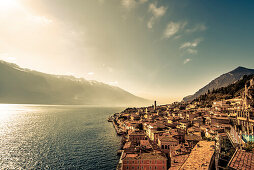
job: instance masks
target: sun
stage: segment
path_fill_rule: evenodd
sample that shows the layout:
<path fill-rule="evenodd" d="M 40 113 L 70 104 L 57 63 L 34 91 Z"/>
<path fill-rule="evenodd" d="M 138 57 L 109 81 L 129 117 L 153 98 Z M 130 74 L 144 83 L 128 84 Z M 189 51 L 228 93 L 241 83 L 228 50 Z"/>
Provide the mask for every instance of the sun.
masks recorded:
<path fill-rule="evenodd" d="M 19 7 L 20 4 L 19 4 L 18 0 L 0 0 L 0 11 L 8 11 L 16 8 Z"/>

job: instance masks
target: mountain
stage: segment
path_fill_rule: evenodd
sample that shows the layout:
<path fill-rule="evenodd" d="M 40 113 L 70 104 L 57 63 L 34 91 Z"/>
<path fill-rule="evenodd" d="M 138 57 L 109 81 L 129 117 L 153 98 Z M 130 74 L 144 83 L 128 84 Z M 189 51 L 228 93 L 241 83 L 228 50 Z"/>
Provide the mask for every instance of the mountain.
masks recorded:
<path fill-rule="evenodd" d="M 118 87 L 108 85 L 100 82 L 94 81 L 89 81 L 82 78 L 76 78 L 72 76 L 56 75 L 47 74 L 27 69 L 22 68 L 14 64 L 5 62 L 0 60 L 0 103 L 7 103 L 30 104 L 65 104 L 108 105 L 112 106 L 115 105 L 119 106 L 120 105 L 128 106 L 145 105 L 150 101 L 136 96 Z"/>
<path fill-rule="evenodd" d="M 208 92 L 208 90 L 211 91 L 214 89 L 219 89 L 217 88 L 225 87 L 239 80 L 245 75 L 249 75 L 254 74 L 254 69 L 250 69 L 243 67 L 240 66 L 235 69 L 231 71 L 220 76 L 213 80 L 208 84 L 204 87 L 197 91 L 194 95 L 190 95 L 183 98 L 184 101 L 191 101 L 200 96 Z"/>
<path fill-rule="evenodd" d="M 218 101 L 226 99 L 238 98 L 242 98 L 244 96 L 243 94 L 245 90 L 245 85 L 247 85 L 248 95 L 248 100 L 250 105 L 253 106 L 254 106 L 254 100 L 253 102 L 254 96 L 253 85 L 249 82 L 254 79 L 254 74 L 250 75 L 244 75 L 241 79 L 236 82 L 225 87 L 223 87 L 210 91 L 208 92 L 210 93 L 205 93 L 204 95 L 200 95 L 200 96 L 193 100 L 193 102 L 199 102 L 200 105 L 203 106 L 211 107 L 213 101 Z"/>

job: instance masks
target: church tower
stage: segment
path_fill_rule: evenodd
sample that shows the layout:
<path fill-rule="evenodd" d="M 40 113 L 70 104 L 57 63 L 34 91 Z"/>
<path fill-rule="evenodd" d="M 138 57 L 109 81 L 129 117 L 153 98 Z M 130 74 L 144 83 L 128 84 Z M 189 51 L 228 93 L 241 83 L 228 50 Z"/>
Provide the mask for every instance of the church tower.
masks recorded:
<path fill-rule="evenodd" d="M 154 110 L 158 109 L 157 108 L 156 101 L 154 101 Z"/>

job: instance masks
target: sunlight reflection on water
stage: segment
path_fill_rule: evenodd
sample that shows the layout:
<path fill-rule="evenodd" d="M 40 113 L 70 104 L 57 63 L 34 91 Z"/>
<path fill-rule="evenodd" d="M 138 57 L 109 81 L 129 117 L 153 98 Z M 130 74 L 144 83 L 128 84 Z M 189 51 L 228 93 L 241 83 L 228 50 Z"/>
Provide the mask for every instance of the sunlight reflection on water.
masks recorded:
<path fill-rule="evenodd" d="M 122 108 L 102 108 L 75 106 L 54 106 L 32 105 L 18 105 L 0 104 L 0 169 L 59 169 L 64 168 L 68 169 L 72 168 L 85 169 L 114 169 L 118 160 L 116 153 L 120 143 L 120 138 L 117 137 L 111 123 L 107 123 L 107 117 L 112 113 L 121 111 Z"/>

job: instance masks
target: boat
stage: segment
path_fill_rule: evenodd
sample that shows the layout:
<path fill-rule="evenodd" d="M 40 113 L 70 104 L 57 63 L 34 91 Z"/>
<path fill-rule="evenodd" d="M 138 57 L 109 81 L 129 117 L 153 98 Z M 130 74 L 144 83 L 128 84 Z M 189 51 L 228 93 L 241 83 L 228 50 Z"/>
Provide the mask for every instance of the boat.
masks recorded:
<path fill-rule="evenodd" d="M 117 153 L 117 155 L 121 155 L 124 150 L 118 150 Z"/>
<path fill-rule="evenodd" d="M 111 116 L 108 118 L 108 122 L 113 122 L 113 117 Z"/>

